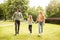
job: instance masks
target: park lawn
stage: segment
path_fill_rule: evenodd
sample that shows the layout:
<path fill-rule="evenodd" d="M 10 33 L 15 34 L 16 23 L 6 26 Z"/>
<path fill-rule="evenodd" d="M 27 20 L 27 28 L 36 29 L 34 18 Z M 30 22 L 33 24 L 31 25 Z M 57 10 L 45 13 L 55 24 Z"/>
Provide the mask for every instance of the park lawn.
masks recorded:
<path fill-rule="evenodd" d="M 21 22 L 20 30 L 20 34 L 16 36 L 14 34 L 14 23 L 12 22 L 0 22 L 0 40 L 60 40 L 60 25 L 54 24 L 45 23 L 44 27 L 44 31 L 42 35 L 39 37 L 38 36 L 38 24 L 34 23 L 33 24 L 32 28 L 33 32 L 31 36 L 29 33 L 28 28 L 28 23 L 26 22 Z"/>

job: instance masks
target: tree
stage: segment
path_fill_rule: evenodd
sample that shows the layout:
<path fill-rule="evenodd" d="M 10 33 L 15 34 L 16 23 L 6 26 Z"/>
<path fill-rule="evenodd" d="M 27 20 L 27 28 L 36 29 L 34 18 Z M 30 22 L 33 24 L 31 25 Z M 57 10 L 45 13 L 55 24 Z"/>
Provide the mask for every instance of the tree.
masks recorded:
<path fill-rule="evenodd" d="M 4 17 L 3 9 L 2 6 L 4 5 L 0 4 L 0 19 L 3 19 Z"/>
<path fill-rule="evenodd" d="M 4 15 L 3 13 L 5 20 L 7 19 L 11 19 L 11 18 L 13 14 L 16 10 L 18 7 L 20 9 L 23 14 L 23 18 L 24 17 L 28 16 L 26 15 L 28 8 L 28 2 L 30 1 L 26 0 L 8 0 L 6 1 L 2 4 L 3 6 L 2 5 L 3 9 L 3 11 Z"/>
<path fill-rule="evenodd" d="M 50 3 L 46 8 L 46 13 L 48 18 L 59 18 L 60 16 L 60 6 L 58 1 L 56 0 L 51 1 Z"/>
<path fill-rule="evenodd" d="M 35 7 L 29 8 L 28 13 L 28 15 L 32 15 L 33 16 L 33 20 L 36 21 L 37 16 L 42 9 L 43 11 L 42 7 L 38 6 L 36 9 Z"/>

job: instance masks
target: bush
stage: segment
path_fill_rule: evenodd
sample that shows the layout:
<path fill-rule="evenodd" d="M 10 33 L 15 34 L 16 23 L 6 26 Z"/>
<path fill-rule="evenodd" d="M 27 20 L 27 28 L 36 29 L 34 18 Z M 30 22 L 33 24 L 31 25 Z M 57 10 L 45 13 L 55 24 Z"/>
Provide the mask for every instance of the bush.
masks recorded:
<path fill-rule="evenodd" d="M 60 18 L 47 18 L 46 21 L 46 23 L 49 23 L 60 24 L 59 20 L 60 22 Z"/>

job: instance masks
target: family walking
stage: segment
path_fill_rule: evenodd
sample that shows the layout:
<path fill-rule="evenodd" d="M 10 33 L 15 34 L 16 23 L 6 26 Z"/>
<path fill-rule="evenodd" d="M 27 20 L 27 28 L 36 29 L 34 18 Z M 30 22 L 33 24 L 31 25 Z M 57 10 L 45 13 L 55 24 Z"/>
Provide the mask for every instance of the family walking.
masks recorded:
<path fill-rule="evenodd" d="M 12 18 L 15 22 L 15 35 L 19 34 L 20 24 L 20 18 L 23 17 L 22 14 L 21 10 L 17 9 L 15 13 L 13 14 Z M 42 12 L 38 12 L 40 13 L 38 14 L 36 22 L 38 22 L 38 29 L 39 35 L 43 33 L 43 26 L 45 22 L 45 20 L 44 16 Z M 28 20 L 28 28 L 31 35 L 32 33 L 32 23 L 34 22 L 33 19 L 32 15 L 29 15 Z"/>

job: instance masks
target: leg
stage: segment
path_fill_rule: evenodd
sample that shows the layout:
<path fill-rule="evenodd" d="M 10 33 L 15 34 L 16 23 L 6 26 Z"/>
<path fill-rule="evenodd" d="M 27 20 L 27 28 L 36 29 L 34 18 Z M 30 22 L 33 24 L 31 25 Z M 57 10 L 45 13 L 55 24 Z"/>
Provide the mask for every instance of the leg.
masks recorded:
<path fill-rule="evenodd" d="M 30 24 L 28 30 L 29 28 L 29 33 L 30 31 Z"/>
<path fill-rule="evenodd" d="M 29 30 L 31 34 L 32 32 L 32 25 L 29 25 Z"/>
<path fill-rule="evenodd" d="M 15 34 L 17 34 L 17 21 L 15 19 Z"/>
<path fill-rule="evenodd" d="M 40 30 L 41 32 L 40 27 L 40 23 L 38 23 L 38 30 L 40 35 Z"/>
<path fill-rule="evenodd" d="M 18 35 L 19 33 L 20 25 L 20 21 L 18 21 Z"/>
<path fill-rule="evenodd" d="M 43 31 L 43 21 L 41 24 L 41 34 Z"/>
<path fill-rule="evenodd" d="M 32 25 L 30 25 L 30 33 L 32 33 Z"/>

